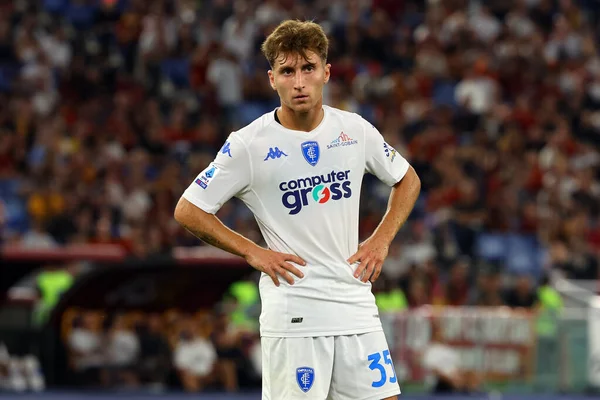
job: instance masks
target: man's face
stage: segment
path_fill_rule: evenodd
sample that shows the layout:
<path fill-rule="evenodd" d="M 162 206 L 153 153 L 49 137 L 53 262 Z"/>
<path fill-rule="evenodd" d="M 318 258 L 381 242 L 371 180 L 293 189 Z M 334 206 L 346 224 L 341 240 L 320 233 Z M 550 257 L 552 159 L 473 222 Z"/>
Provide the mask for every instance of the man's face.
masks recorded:
<path fill-rule="evenodd" d="M 273 69 L 268 71 L 271 87 L 277 91 L 283 105 L 296 112 L 307 112 L 317 107 L 320 107 L 322 103 L 322 94 L 323 86 L 328 82 L 330 75 L 330 64 L 323 65 L 321 58 L 314 51 L 306 50 L 307 60 L 298 54 L 281 54 L 274 63 Z"/>

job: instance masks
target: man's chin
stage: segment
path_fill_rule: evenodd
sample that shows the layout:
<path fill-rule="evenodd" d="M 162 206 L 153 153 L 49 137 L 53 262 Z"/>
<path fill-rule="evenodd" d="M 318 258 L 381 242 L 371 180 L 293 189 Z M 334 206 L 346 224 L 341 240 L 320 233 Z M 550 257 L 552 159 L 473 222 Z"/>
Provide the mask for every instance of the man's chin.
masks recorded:
<path fill-rule="evenodd" d="M 314 106 L 313 104 L 306 102 L 308 103 L 298 104 L 293 104 L 292 107 L 290 107 L 294 112 L 301 113 L 305 113 L 310 111 Z"/>

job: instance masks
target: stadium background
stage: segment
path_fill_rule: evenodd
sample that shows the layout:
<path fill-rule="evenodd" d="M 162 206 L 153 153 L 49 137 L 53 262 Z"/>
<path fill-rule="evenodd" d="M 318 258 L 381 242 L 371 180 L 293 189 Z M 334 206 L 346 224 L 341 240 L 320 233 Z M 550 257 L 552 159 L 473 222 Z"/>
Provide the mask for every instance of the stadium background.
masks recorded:
<path fill-rule="evenodd" d="M 584 396 L 600 385 L 600 326 L 591 301 L 598 292 L 600 123 L 599 3 L 594 0 L 244 0 L 15 0 L 0 2 L 0 238 L 2 245 L 0 276 L 0 393 L 43 393 L 18 398 L 84 398 L 94 391 L 116 391 L 119 398 L 146 398 L 144 392 L 174 400 L 187 391 L 203 391 L 202 398 L 255 399 L 260 380 L 256 318 L 260 307 L 253 273 L 242 261 L 202 245 L 173 221 L 172 212 L 181 192 L 215 155 L 229 132 L 276 108 L 279 101 L 268 85 L 260 44 L 277 23 L 286 18 L 313 19 L 322 24 L 331 41 L 332 78 L 325 91 L 325 104 L 362 114 L 413 164 L 424 185 L 413 214 L 393 244 L 382 277 L 375 287 L 399 382 L 407 396 L 427 393 L 429 378 L 421 359 L 435 327 L 441 327 L 442 341 L 460 353 L 459 362 L 481 380 L 480 392 L 498 398 L 557 398 L 561 394 Z M 380 220 L 390 190 L 367 175 L 361 205 L 360 239 L 364 239 Z M 217 213 L 226 224 L 259 243 L 262 239 L 252 216 L 242 204 L 232 200 Z"/>

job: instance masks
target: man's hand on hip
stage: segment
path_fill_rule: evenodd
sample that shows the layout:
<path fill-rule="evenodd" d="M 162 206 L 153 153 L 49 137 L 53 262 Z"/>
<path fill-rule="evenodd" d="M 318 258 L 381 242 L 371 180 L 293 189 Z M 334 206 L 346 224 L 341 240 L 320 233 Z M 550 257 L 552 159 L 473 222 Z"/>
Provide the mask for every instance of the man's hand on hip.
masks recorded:
<path fill-rule="evenodd" d="M 388 254 L 389 249 L 389 245 L 383 241 L 371 237 L 360 244 L 357 252 L 347 260 L 350 265 L 360 260 L 360 263 L 354 274 L 355 278 L 360 279 L 365 283 L 368 281 L 375 282 L 381 272 L 383 264 Z"/>
<path fill-rule="evenodd" d="M 258 247 L 245 257 L 245 260 L 253 267 L 258 270 L 265 273 L 270 276 L 276 286 L 280 285 L 278 276 L 280 276 L 293 286 L 294 280 L 290 273 L 302 279 L 305 275 L 297 268 L 288 261 L 290 261 L 302 266 L 306 265 L 305 261 L 296 255 L 281 253 L 259 247 Z"/>

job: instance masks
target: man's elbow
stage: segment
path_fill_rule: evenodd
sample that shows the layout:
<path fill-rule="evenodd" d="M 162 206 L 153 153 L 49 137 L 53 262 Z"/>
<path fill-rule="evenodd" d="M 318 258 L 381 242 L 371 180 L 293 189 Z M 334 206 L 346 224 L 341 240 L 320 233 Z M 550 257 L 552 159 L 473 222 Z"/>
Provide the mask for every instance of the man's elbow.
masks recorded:
<path fill-rule="evenodd" d="M 181 225 L 186 225 L 186 221 L 188 216 L 189 216 L 189 203 L 186 199 L 182 198 L 180 198 L 175 208 L 174 213 L 174 217 L 175 221 L 179 223 Z"/>
<path fill-rule="evenodd" d="M 412 166 L 409 166 L 409 168 L 405 175 L 395 186 L 398 187 L 403 186 L 403 190 L 410 190 L 415 192 L 417 196 L 420 192 L 421 188 L 421 180 Z"/>
<path fill-rule="evenodd" d="M 193 226 L 197 227 L 206 223 L 211 215 L 206 212 L 189 201 L 183 197 L 181 197 L 178 202 L 175 208 L 174 213 L 174 218 L 176 222 L 185 227 Z"/>
<path fill-rule="evenodd" d="M 421 181 L 415 170 L 411 167 L 410 168 L 411 172 L 412 170 L 413 178 L 413 182 L 414 180 L 413 186 L 417 196 L 420 194 L 421 188 Z"/>

